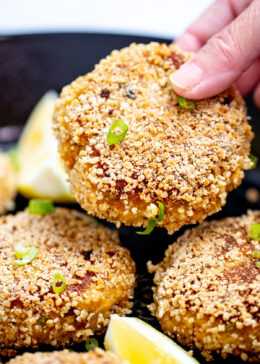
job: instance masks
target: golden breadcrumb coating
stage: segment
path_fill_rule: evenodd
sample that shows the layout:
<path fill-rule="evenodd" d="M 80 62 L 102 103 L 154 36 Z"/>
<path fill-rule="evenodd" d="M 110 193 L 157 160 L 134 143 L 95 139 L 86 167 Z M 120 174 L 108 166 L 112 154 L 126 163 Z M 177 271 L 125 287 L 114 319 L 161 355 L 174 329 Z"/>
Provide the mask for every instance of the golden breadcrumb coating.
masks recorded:
<path fill-rule="evenodd" d="M 163 221 L 156 225 L 165 227 L 170 234 L 184 225 L 202 221 L 208 215 L 217 211 L 225 204 L 227 193 L 240 184 L 244 175 L 243 169 L 249 168 L 252 164 L 248 157 L 252 133 L 247 121 L 245 103 L 233 86 L 225 92 L 214 98 L 195 102 L 195 109 L 185 109 L 178 104 L 177 97 L 170 86 L 169 77 L 179 66 L 190 58 L 191 54 L 182 52 L 176 46 L 156 43 L 146 44 L 133 44 L 119 51 L 114 51 L 97 65 L 93 72 L 81 77 L 64 88 L 56 105 L 54 116 L 54 128 L 59 141 L 59 149 L 66 166 L 70 181 L 72 193 L 83 208 L 92 214 L 116 223 L 137 226 L 147 226 L 150 219 L 155 217 L 158 212 L 157 200 L 165 205 L 165 216 Z M 123 141 L 109 147 L 106 139 L 110 125 L 120 117 L 128 126 L 128 131 Z"/>
<path fill-rule="evenodd" d="M 10 364 L 72 364 L 70 363 L 79 364 L 127 364 L 127 361 L 122 361 L 110 352 L 106 352 L 98 348 L 94 349 L 96 350 L 90 352 L 82 353 L 71 352 L 67 350 L 50 352 L 38 352 L 33 354 L 31 353 L 26 353 L 22 355 L 16 357 L 8 362 Z"/>
<path fill-rule="evenodd" d="M 14 200 L 16 193 L 16 174 L 8 158 L 5 154 L 0 151 L 0 215 L 4 213 L 8 210 L 11 210 L 14 206 Z"/>
<path fill-rule="evenodd" d="M 26 211 L 0 218 L 0 347 L 10 347 L 14 348 L 29 347 L 36 348 L 40 344 L 49 344 L 55 347 L 67 345 L 84 340 L 95 333 L 102 333 L 108 324 L 111 313 L 128 314 L 132 305 L 129 301 L 133 296 L 133 291 L 135 284 L 135 265 L 128 250 L 119 245 L 118 233 L 104 227 L 91 218 L 79 212 L 63 208 L 57 208 L 55 212 L 45 216 L 31 215 Z M 15 244 L 27 241 L 29 246 L 35 246 L 40 250 L 34 260 L 29 264 L 21 266 L 14 263 L 15 255 Z M 67 287 L 63 293 L 54 293 L 52 287 L 54 273 L 59 273 L 65 278 Z"/>
<path fill-rule="evenodd" d="M 243 360 L 260 361 L 260 269 L 256 267 L 252 252 L 260 250 L 260 242 L 248 239 L 248 233 L 253 223 L 260 223 L 260 210 L 238 218 L 227 218 L 220 221 L 205 222 L 199 226 L 187 231 L 172 245 L 168 248 L 164 261 L 156 266 L 150 265 L 150 272 L 156 271 L 154 281 L 156 285 L 154 292 L 154 302 L 151 306 L 152 313 L 157 316 L 163 329 L 169 336 L 176 337 L 183 344 L 200 349 L 207 360 L 211 359 L 214 352 L 221 354 L 224 359 L 229 354 L 240 356 Z"/>

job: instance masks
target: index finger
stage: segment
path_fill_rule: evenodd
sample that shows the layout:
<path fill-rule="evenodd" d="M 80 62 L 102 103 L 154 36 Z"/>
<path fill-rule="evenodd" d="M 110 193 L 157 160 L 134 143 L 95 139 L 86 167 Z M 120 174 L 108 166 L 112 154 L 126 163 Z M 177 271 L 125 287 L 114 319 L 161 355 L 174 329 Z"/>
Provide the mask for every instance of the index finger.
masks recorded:
<path fill-rule="evenodd" d="M 237 17 L 239 14 L 253 2 L 253 0 L 216 0 L 176 41 L 174 43 L 178 45 L 182 50 L 186 51 L 190 51 L 197 52 L 207 41 L 210 38 L 221 30 Z"/>

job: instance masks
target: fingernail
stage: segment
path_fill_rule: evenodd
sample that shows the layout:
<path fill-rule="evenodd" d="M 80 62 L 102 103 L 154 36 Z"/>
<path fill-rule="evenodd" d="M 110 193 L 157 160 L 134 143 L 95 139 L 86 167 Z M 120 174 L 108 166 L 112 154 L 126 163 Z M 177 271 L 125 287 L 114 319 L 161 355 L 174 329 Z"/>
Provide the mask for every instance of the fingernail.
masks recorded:
<path fill-rule="evenodd" d="M 170 76 L 170 80 L 173 85 L 184 90 L 189 90 L 195 87 L 196 86 L 202 81 L 203 73 L 202 69 L 196 64 L 192 62 L 184 64 L 179 70 L 175 72 Z"/>

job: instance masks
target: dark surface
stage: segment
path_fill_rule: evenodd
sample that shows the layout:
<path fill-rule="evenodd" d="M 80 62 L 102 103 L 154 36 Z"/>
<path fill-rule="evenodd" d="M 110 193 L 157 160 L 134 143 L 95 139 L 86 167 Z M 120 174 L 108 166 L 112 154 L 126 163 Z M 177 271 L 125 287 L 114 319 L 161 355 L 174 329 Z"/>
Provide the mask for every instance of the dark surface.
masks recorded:
<path fill-rule="evenodd" d="M 20 131 L 34 105 L 47 90 L 52 89 L 58 90 L 78 76 L 92 70 L 94 65 L 101 58 L 110 53 L 112 49 L 119 49 L 133 42 L 168 41 L 166 40 L 143 37 L 102 34 L 52 34 L 0 37 L 0 144 L 5 150 L 16 141 Z M 160 261 L 163 257 L 166 247 L 171 243 L 183 232 L 184 228 L 172 236 L 167 235 L 165 229 L 155 229 L 150 236 L 138 236 L 134 228 L 123 227 L 120 229 L 121 241 L 130 249 L 131 253 L 137 264 L 138 276 L 138 286 L 136 291 L 133 315 L 143 319 L 155 327 L 159 328 L 158 322 L 150 314 L 146 306 L 152 299 L 152 276 L 146 272 L 146 261 L 151 260 L 155 263 Z M 260 191 L 260 170 L 251 170 L 246 173 L 246 177 L 241 186 L 229 195 L 227 204 L 223 208 L 221 212 L 210 217 L 216 219 L 228 216 L 238 216 L 250 209 L 260 209 L 260 203 L 250 204 L 245 197 L 245 191 L 252 186 Z M 260 112 L 254 106 L 250 96 L 247 101 L 249 112 L 252 117 L 251 123 L 256 134 L 253 146 L 254 153 L 260 155 Z M 27 205 L 27 201 L 18 195 L 17 202 L 17 210 L 21 210 Z M 227 362 L 240 363 L 238 359 L 229 358 Z M 84 350 L 84 345 L 80 344 L 73 348 Z M 196 356 L 200 362 L 204 362 L 197 352 Z M 215 362 L 221 362 L 218 357 Z M 114 226 L 105 222 L 106 225 Z M 51 350 L 51 348 L 41 348 Z"/>

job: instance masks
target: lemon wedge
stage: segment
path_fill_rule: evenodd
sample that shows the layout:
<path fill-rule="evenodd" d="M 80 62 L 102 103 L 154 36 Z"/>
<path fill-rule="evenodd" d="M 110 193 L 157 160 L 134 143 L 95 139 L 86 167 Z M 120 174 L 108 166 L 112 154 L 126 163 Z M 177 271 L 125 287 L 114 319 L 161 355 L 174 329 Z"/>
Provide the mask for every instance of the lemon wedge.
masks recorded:
<path fill-rule="evenodd" d="M 52 91 L 48 91 L 40 100 L 35 107 L 30 116 L 22 133 L 17 146 L 17 152 L 19 159 L 18 189 L 21 194 L 28 198 L 47 198 L 57 202 L 73 202 L 74 200 L 70 192 L 66 174 L 63 168 L 58 152 L 58 144 L 52 129 L 52 116 L 55 102 L 58 96 L 56 92 Z"/>
<path fill-rule="evenodd" d="M 110 350 L 120 358 L 127 361 L 131 364 L 193 364 L 198 362 L 188 354 L 178 345 L 169 338 L 138 318 L 132 317 L 121 317 L 115 314 L 111 316 L 104 343 L 106 350 Z"/>

